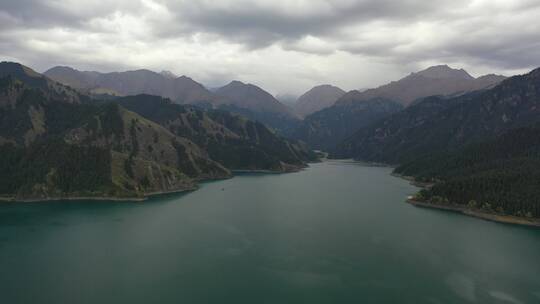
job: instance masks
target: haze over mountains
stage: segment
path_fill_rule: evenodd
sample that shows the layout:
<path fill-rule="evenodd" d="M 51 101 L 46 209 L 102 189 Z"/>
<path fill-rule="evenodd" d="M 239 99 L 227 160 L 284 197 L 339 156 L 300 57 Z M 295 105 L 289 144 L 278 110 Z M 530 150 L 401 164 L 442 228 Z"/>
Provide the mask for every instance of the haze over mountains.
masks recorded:
<path fill-rule="evenodd" d="M 233 81 L 223 87 L 210 91 L 201 84 L 186 76 L 177 77 L 172 73 L 164 71 L 160 73 L 144 70 L 111 73 L 83 72 L 67 67 L 56 67 L 44 72 L 48 77 L 77 89 L 93 94 L 109 94 L 122 96 L 140 94 L 150 94 L 170 98 L 173 102 L 181 104 L 193 104 L 207 108 L 220 109 L 239 114 L 261 122 L 283 135 L 304 141 L 316 149 L 330 150 L 360 128 L 401 109 L 396 103 L 407 106 L 425 97 L 433 95 L 450 96 L 464 94 L 471 91 L 492 87 L 506 77 L 491 75 L 475 78 L 462 69 L 453 69 L 446 65 L 438 65 L 409 75 L 401 79 L 374 89 L 346 93 L 339 88 L 331 85 L 316 86 L 298 98 L 293 106 L 286 106 L 269 93 L 256 85 Z"/>
<path fill-rule="evenodd" d="M 318 111 L 331 106 L 341 97 L 346 93 L 346 92 L 339 88 L 331 85 L 320 85 L 313 88 L 299 97 L 293 107 L 296 114 L 302 117 L 304 117 Z"/>
<path fill-rule="evenodd" d="M 363 91 L 361 95 L 356 98 L 356 100 L 366 100 L 377 97 L 390 99 L 401 103 L 406 106 L 420 98 L 435 95 L 450 95 L 469 92 L 490 87 L 505 79 L 505 76 L 493 75 L 486 75 L 478 78 L 474 78 L 463 69 L 454 69 L 446 65 L 440 65 L 431 67 L 416 73 L 412 73 L 404 78 L 376 88 Z M 346 99 L 339 102 L 344 103 L 348 102 Z"/>
<path fill-rule="evenodd" d="M 140 94 L 148 94 L 162 96 L 181 104 L 198 104 L 216 107 L 224 105 L 255 112 L 279 114 L 286 117 L 294 118 L 307 116 L 332 105 L 346 93 L 339 88 L 329 85 L 316 86 L 298 98 L 292 107 L 292 111 L 267 92 L 255 85 L 234 81 L 223 87 L 210 91 L 201 84 L 186 76 L 177 77 L 173 73 L 166 71 L 158 73 L 146 70 L 106 73 L 79 71 L 69 67 L 54 67 L 43 73 L 48 77 L 59 82 L 93 94 L 108 94 L 122 96 Z M 367 100 L 378 97 L 392 100 L 407 105 L 420 98 L 432 95 L 447 95 L 458 94 L 489 87 L 501 81 L 505 77 L 494 75 L 488 75 L 477 78 L 472 77 L 464 70 L 453 69 L 445 65 L 431 67 L 375 89 L 370 89 L 362 92 L 355 100 Z M 339 103 L 349 102 L 351 100 L 343 99 Z M 273 127 L 280 127 L 275 122 Z"/>
<path fill-rule="evenodd" d="M 179 104 L 192 104 L 210 108 L 222 108 L 260 121 L 275 129 L 287 128 L 298 119 L 287 106 L 282 104 L 270 94 L 262 89 L 252 84 L 245 84 L 239 81 L 234 81 L 223 87 L 210 91 L 201 84 L 186 76 L 176 77 L 170 72 L 165 71 L 160 73 L 146 70 L 106 73 L 80 71 L 67 67 L 54 67 L 44 73 L 47 77 L 64 84 L 91 94 L 106 94 L 118 96 L 124 96 L 140 94 L 147 94 L 165 97 Z"/>
<path fill-rule="evenodd" d="M 54 80 L 77 89 L 89 92 L 95 94 L 108 94 L 122 96 L 141 94 L 147 94 L 160 96 L 168 98 L 177 103 L 184 104 L 213 103 L 217 103 L 217 97 L 200 84 L 190 78 L 185 76 L 177 77 L 171 73 L 158 73 L 147 70 L 140 70 L 121 72 L 104 73 L 89 71 L 79 71 L 69 67 L 55 67 L 44 72 L 44 75 Z"/>

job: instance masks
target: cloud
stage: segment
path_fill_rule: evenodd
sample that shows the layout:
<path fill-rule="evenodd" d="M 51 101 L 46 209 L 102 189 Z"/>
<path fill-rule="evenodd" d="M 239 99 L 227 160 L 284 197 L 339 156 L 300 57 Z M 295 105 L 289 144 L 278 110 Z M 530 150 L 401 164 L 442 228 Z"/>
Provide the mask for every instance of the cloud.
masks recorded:
<path fill-rule="evenodd" d="M 540 3 L 535 0 L 508 1 L 504 0 L 332 0 L 119 0 L 115 1 L 51 0 L 6 0 L 0 6 L 0 59 L 18 60 L 41 71 L 58 64 L 73 66 L 77 68 L 107 71 L 138 68 L 167 69 L 179 74 L 187 74 L 210 86 L 226 83 L 234 78 L 259 84 L 275 93 L 299 93 L 318 83 L 334 83 L 346 89 L 362 88 L 379 85 L 434 63 L 446 63 L 465 68 L 474 74 L 494 72 L 508 74 L 521 73 L 540 65 L 540 40 L 536 23 L 540 15 Z"/>

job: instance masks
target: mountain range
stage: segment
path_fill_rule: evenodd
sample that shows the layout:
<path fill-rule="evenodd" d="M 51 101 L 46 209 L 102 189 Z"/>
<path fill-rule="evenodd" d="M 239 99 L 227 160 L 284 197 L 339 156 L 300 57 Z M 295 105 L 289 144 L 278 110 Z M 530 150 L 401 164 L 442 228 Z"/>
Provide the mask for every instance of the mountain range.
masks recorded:
<path fill-rule="evenodd" d="M 220 104 L 216 108 L 241 114 L 251 119 L 259 121 L 280 132 L 293 128 L 298 124 L 300 120 L 289 107 L 285 106 L 269 93 L 257 86 L 252 84 L 248 84 L 238 81 L 233 81 L 225 86 L 215 90 L 215 94 L 221 97 L 225 97 L 227 101 Z"/>
<path fill-rule="evenodd" d="M 469 75 L 466 71 L 453 69 L 445 65 L 443 66 L 435 66 L 410 75 L 402 79 L 377 88 L 363 91 L 354 90 L 342 95 L 335 102 L 328 98 L 325 106 L 320 110 L 306 116 L 300 124 L 285 135 L 307 142 L 314 148 L 329 151 L 333 151 L 337 145 L 360 129 L 416 103 L 424 98 L 435 95 L 445 98 L 452 96 L 459 96 L 478 89 L 492 87 L 506 77 L 500 76 L 486 76 L 475 78 Z M 328 91 L 328 86 L 320 88 Z M 305 96 L 312 96 L 308 91 Z M 340 91 L 334 90 L 335 95 Z"/>
<path fill-rule="evenodd" d="M 465 71 L 444 66 L 431 67 L 375 89 L 345 92 L 331 85 L 317 86 L 304 94 L 291 106 L 286 106 L 258 86 L 237 81 L 211 91 L 190 78 L 165 71 L 157 73 L 146 70 L 116 73 L 80 72 L 70 68 L 58 67 L 46 72 L 52 79 L 20 64 L 3 62 L 0 66 L 0 154 L 0 196 L 18 200 L 49 199 L 70 197 L 141 198 L 156 193 L 193 189 L 200 180 L 231 177 L 233 170 L 288 172 L 300 169 L 317 158 L 311 149 L 329 151 L 331 157 L 356 159 L 399 166 L 394 172 L 431 186 L 417 194 L 413 200 L 436 206 L 491 214 L 495 216 L 510 215 L 525 218 L 540 217 L 540 196 L 535 189 L 539 179 L 540 149 L 536 135 L 540 121 L 540 69 L 509 78 L 493 75 L 474 78 Z"/>
<path fill-rule="evenodd" d="M 418 103 L 360 130 L 340 145 L 336 154 L 342 157 L 353 157 L 371 161 L 399 164 L 433 152 L 448 151 L 464 145 L 497 136 L 511 129 L 527 126 L 540 120 L 540 68 L 528 74 L 509 78 L 493 88 L 474 92 L 456 97 L 445 97 L 435 96 L 424 99 Z"/>
<path fill-rule="evenodd" d="M 177 77 L 171 73 L 158 73 L 148 70 L 140 70 L 121 72 L 103 73 L 91 71 L 79 71 L 69 67 L 55 67 L 44 72 L 44 75 L 53 80 L 81 91 L 93 94 L 108 94 L 118 96 L 122 96 L 142 94 L 156 95 L 169 98 L 175 102 L 182 104 L 211 103 L 217 103 L 217 97 L 209 91 L 202 85 L 190 78 L 185 76 Z"/>
<path fill-rule="evenodd" d="M 366 161 L 398 165 L 394 172 L 427 186 L 409 200 L 414 204 L 451 210 L 492 220 L 531 225 L 537 225 L 540 217 L 540 194 L 537 187 L 540 182 L 540 143 L 538 139 L 540 120 L 540 68 L 525 75 L 514 76 L 493 87 L 456 96 L 432 96 L 417 101 L 405 109 L 362 128 L 341 143 L 333 153 L 333 157 L 350 157 Z"/>
<path fill-rule="evenodd" d="M 97 99 L 53 80 L 17 63 L 1 62 L 0 68 L 0 148 L 3 157 L 0 163 L 1 179 L 0 196 L 21 200 L 50 199 L 70 197 L 142 198 L 153 193 L 180 191 L 194 188 L 199 180 L 231 177 L 231 170 L 264 170 L 278 172 L 295 171 L 305 166 L 306 161 L 313 159 L 313 155 L 302 144 L 280 138 L 263 125 L 224 111 L 208 110 L 175 104 L 171 100 L 149 95 L 128 96 L 120 98 Z"/>
<path fill-rule="evenodd" d="M 295 113 L 301 117 L 305 117 L 311 114 L 331 106 L 340 98 L 347 93 L 340 88 L 330 85 L 320 85 L 311 89 L 298 98 L 296 102 L 293 107 Z"/>
<path fill-rule="evenodd" d="M 401 79 L 379 87 L 374 89 L 364 90 L 356 100 L 366 100 L 377 97 L 390 99 L 407 106 L 420 98 L 435 95 L 452 95 L 461 94 L 491 87 L 499 83 L 507 77 L 496 75 L 487 75 L 475 78 L 462 69 L 453 69 L 447 65 L 431 66 L 426 69 L 409 75 Z M 341 100 L 338 104 L 348 103 L 348 100 Z"/>
<path fill-rule="evenodd" d="M 259 87 L 252 84 L 246 84 L 239 81 L 233 81 L 225 86 L 211 91 L 207 89 L 201 84 L 186 76 L 176 77 L 173 73 L 165 71 L 158 73 L 147 70 L 140 70 L 121 72 L 104 73 L 89 71 L 79 71 L 69 67 L 55 67 L 46 71 L 44 75 L 51 79 L 63 84 L 92 95 L 102 95 L 125 96 L 141 94 L 155 95 L 171 99 L 175 103 L 196 105 L 210 109 L 225 109 L 231 112 L 238 113 L 250 118 L 264 123 L 268 126 L 277 130 L 289 128 L 299 120 L 290 108 L 282 104 L 270 94 Z"/>
<path fill-rule="evenodd" d="M 287 137 L 295 138 L 304 141 L 312 147 L 319 150 L 327 151 L 331 151 L 339 144 L 348 137 L 361 128 L 399 111 L 403 109 L 402 105 L 392 100 L 381 98 L 374 98 L 369 100 L 360 99 L 355 102 L 342 103 L 321 110 L 306 117 L 299 126 L 286 133 Z M 356 99 L 361 93 L 357 91 L 351 91 L 342 96 L 338 101 L 345 100 L 351 101 Z"/>

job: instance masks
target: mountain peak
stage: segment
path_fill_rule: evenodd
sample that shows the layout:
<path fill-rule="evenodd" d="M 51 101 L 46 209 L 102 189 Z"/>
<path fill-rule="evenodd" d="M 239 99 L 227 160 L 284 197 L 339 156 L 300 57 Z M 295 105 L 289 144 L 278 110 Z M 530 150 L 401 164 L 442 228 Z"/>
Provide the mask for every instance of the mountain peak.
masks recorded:
<path fill-rule="evenodd" d="M 298 98 L 297 102 L 294 109 L 296 114 L 303 117 L 331 106 L 341 97 L 345 94 L 345 91 L 335 86 L 327 84 L 323 84 L 314 87 L 304 94 Z"/>
<path fill-rule="evenodd" d="M 177 76 L 173 73 L 170 71 L 166 70 L 162 70 L 159 74 L 160 74 L 166 78 L 170 79 L 174 79 L 178 77 L 179 76 Z"/>
<path fill-rule="evenodd" d="M 19 80 L 30 86 L 35 87 L 45 87 L 48 83 L 48 79 L 42 75 L 38 73 L 32 69 L 19 63 L 4 61 L 0 63 L 0 77 L 10 76 Z"/>
<path fill-rule="evenodd" d="M 20 75 L 24 75 L 28 77 L 39 78 L 43 76 L 30 68 L 23 65 L 19 63 L 14 62 L 2 61 L 0 64 L 0 76 L 4 76 L 4 74 L 10 74 L 14 76 L 18 74 Z"/>
<path fill-rule="evenodd" d="M 47 73 L 53 71 L 77 71 L 77 70 L 71 67 L 67 66 L 55 66 L 49 69 L 44 73 Z"/>
<path fill-rule="evenodd" d="M 247 85 L 247 84 L 241 81 L 237 80 L 233 80 L 226 86 L 242 86 Z"/>
<path fill-rule="evenodd" d="M 184 80 L 193 81 L 195 82 L 192 78 L 185 75 L 181 75 L 183 76 L 175 77 L 175 79 L 180 80 Z"/>
<path fill-rule="evenodd" d="M 237 80 L 233 80 L 228 84 L 216 90 L 216 94 L 227 98 L 227 104 L 230 104 L 257 112 L 266 112 L 281 113 L 287 115 L 292 115 L 287 107 L 282 104 L 272 95 L 263 89 L 253 84 L 247 84 Z"/>
<path fill-rule="evenodd" d="M 417 75 L 429 78 L 438 79 L 466 79 L 470 80 L 475 79 L 470 74 L 463 69 L 454 69 L 447 65 L 435 65 L 437 66 L 432 66 L 424 70 L 411 74 L 413 75 Z"/>

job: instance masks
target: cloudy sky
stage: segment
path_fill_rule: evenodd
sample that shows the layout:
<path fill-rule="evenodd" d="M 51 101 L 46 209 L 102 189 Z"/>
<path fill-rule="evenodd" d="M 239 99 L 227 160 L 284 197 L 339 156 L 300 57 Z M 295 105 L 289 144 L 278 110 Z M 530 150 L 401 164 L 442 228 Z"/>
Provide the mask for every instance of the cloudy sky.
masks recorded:
<path fill-rule="evenodd" d="M 188 75 L 210 87 L 222 85 L 235 78 L 262 86 L 274 94 L 292 93 L 298 94 L 317 84 L 332 83 L 346 90 L 373 87 L 434 64 L 446 63 L 454 67 L 464 68 L 476 76 L 491 72 L 509 75 L 524 72 L 540 65 L 540 0 L 258 0 L 92 0 L 0 0 L 0 60 L 14 60 L 30 66 L 41 72 L 55 65 L 68 65 L 82 70 L 115 71 L 144 68 L 155 70 L 169 70 L 180 75 Z"/>

